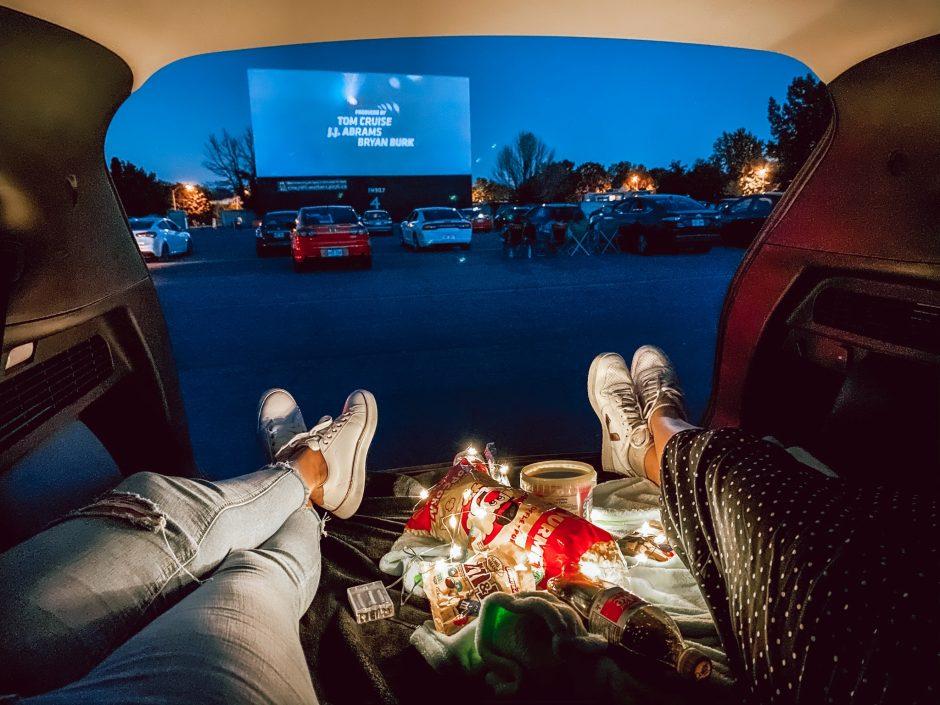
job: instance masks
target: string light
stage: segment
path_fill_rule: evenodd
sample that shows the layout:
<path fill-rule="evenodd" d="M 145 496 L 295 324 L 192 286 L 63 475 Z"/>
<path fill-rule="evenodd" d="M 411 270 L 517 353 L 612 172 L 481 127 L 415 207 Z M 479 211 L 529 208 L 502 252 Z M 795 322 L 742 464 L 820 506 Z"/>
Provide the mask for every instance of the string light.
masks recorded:
<path fill-rule="evenodd" d="M 429 492 L 426 488 L 422 488 L 419 493 L 419 498 L 422 500 L 426 500 L 429 496 Z"/>
<path fill-rule="evenodd" d="M 456 516 L 451 516 L 448 521 L 449 526 L 451 530 L 455 530 L 457 527 L 457 520 Z"/>
<path fill-rule="evenodd" d="M 666 543 L 666 536 L 663 534 L 658 534 L 652 539 L 655 544 L 660 545 Z"/>
<path fill-rule="evenodd" d="M 462 554 L 462 550 L 456 543 L 452 543 L 450 549 L 449 553 L 449 557 L 453 560 L 460 558 Z"/>

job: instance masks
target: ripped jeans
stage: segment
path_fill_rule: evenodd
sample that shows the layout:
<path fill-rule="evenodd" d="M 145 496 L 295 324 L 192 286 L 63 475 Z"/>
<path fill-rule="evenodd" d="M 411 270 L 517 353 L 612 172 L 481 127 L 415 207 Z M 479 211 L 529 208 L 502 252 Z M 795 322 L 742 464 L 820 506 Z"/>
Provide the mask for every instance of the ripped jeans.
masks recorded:
<path fill-rule="evenodd" d="M 214 483 L 141 472 L 128 478 L 113 491 L 0 556 L 0 693 L 17 694 L 11 701 L 46 705 L 54 703 L 313 703 L 317 701 L 299 639 L 298 622 L 311 603 L 319 581 L 321 520 L 313 510 L 305 507 L 309 491 L 297 472 L 281 463 L 241 477 Z"/>

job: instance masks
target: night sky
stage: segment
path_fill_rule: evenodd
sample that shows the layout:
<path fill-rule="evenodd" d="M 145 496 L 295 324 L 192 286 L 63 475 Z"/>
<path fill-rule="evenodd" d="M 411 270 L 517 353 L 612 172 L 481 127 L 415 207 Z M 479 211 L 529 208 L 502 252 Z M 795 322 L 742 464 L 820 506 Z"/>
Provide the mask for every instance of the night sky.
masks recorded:
<path fill-rule="evenodd" d="M 106 156 L 132 161 L 168 181 L 208 182 L 216 179 L 201 166 L 203 145 L 209 134 L 224 128 L 239 132 L 250 124 L 246 68 L 281 68 L 468 76 L 470 81 L 473 176 L 491 177 L 496 150 L 523 129 L 533 131 L 554 149 L 558 159 L 608 163 L 623 160 L 663 167 L 675 158 L 687 163 L 710 154 L 713 141 L 722 131 L 745 127 L 764 140 L 769 137 L 766 115 L 768 97 L 784 98 L 788 82 L 808 71 L 802 63 L 782 55 L 758 51 L 644 41 L 561 38 L 459 37 L 349 41 L 227 52 L 189 58 L 171 64 L 152 76 L 117 112 L 106 139 Z"/>

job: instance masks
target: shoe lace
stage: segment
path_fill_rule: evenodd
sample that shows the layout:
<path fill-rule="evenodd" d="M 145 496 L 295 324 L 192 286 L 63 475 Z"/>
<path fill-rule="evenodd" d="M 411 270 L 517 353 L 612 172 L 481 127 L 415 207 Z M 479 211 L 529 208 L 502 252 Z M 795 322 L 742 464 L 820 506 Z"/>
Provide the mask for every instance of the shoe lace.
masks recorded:
<path fill-rule="evenodd" d="M 649 440 L 649 430 L 640 409 L 635 387 L 631 384 L 624 384 L 609 388 L 607 392 L 614 400 L 623 417 L 624 422 L 628 428 L 628 442 L 633 446 L 638 448 L 647 444 Z"/>
<path fill-rule="evenodd" d="M 684 414 L 684 401 L 682 392 L 677 387 L 672 386 L 675 382 L 674 376 L 666 367 L 649 370 L 640 380 L 635 380 L 639 386 L 640 395 L 643 400 L 642 411 L 642 416 L 646 421 L 656 409 L 666 406 L 674 406 L 679 412 Z"/>
<path fill-rule="evenodd" d="M 325 450 L 332 442 L 339 432 L 346 424 L 352 415 L 352 411 L 345 411 L 334 419 L 331 417 L 325 417 L 308 432 L 308 439 L 307 446 L 314 450 Z"/>

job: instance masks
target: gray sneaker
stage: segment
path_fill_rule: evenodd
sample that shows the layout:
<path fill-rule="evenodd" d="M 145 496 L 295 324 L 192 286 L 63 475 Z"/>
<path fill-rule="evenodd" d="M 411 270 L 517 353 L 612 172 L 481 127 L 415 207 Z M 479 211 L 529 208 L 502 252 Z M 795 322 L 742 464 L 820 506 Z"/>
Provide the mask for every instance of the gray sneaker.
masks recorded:
<path fill-rule="evenodd" d="M 284 389 L 274 388 L 265 392 L 259 401 L 257 431 L 259 440 L 268 462 L 274 462 L 279 451 L 285 446 L 296 436 L 307 432 L 307 428 L 300 410 L 293 396 Z"/>
<path fill-rule="evenodd" d="M 680 388 L 677 374 L 671 361 L 659 347 L 645 344 L 634 353 L 631 368 L 631 375 L 635 383 L 644 421 L 648 421 L 650 416 L 656 409 L 666 406 L 674 407 L 683 420 L 688 420 L 684 396 Z"/>
<path fill-rule="evenodd" d="M 615 353 L 602 353 L 594 359 L 589 370 L 588 393 L 590 403 L 601 425 L 602 439 L 602 466 L 605 471 L 645 478 L 644 459 L 652 443 L 648 428 L 642 415 L 633 380 L 623 358 Z"/>

